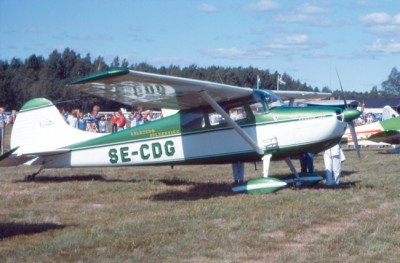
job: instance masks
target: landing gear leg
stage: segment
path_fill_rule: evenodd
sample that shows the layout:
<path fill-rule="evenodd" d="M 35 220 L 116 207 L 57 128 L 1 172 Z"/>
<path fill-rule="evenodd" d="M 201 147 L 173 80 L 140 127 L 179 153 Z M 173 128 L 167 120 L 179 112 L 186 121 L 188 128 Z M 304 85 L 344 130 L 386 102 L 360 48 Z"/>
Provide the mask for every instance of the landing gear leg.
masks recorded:
<path fill-rule="evenodd" d="M 293 180 L 294 185 L 299 186 L 302 184 L 300 180 L 300 177 L 295 168 L 293 163 L 290 158 L 291 157 L 287 157 L 285 160 L 285 161 L 289 167 L 293 175 L 295 176 L 295 180 Z"/>
<path fill-rule="evenodd" d="M 268 177 L 269 168 L 270 164 L 270 162 L 272 155 L 270 154 L 266 154 L 268 155 L 264 155 L 262 159 L 263 161 L 263 177 Z"/>
<path fill-rule="evenodd" d="M 292 173 L 296 178 L 300 178 L 300 177 L 295 168 L 293 163 L 290 158 L 291 157 L 287 157 L 285 160 L 285 161 L 289 167 Z"/>

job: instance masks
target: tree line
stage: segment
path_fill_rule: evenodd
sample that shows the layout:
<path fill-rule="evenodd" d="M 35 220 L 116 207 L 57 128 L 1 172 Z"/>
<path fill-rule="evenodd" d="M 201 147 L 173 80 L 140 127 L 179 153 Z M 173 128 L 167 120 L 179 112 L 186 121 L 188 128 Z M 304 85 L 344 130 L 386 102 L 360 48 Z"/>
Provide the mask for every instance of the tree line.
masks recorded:
<path fill-rule="evenodd" d="M 121 60 L 117 57 L 108 65 L 102 56 L 92 59 L 89 53 L 84 57 L 67 47 L 63 52 L 55 50 L 46 58 L 42 56 L 32 55 L 27 59 L 14 58 L 10 61 L 0 59 L 0 106 L 4 106 L 7 110 L 18 109 L 29 99 L 37 97 L 44 97 L 49 99 L 59 106 L 67 109 L 78 108 L 85 112 L 90 111 L 93 105 L 101 105 L 103 110 L 113 110 L 126 106 L 118 103 L 89 95 L 70 89 L 66 85 L 76 80 L 92 74 L 115 68 L 126 68 L 148 72 L 211 81 L 238 86 L 255 88 L 257 84 L 257 76 L 261 78 L 262 88 L 275 89 L 279 72 L 273 72 L 252 67 L 221 67 L 217 66 L 203 67 L 192 65 L 182 68 L 175 65 L 155 67 L 145 63 L 131 64 L 125 59 Z M 373 86 L 370 92 L 346 92 L 345 96 L 361 98 L 387 96 L 400 96 L 400 73 L 394 67 L 387 80 L 382 83 L 381 90 Z M 285 90 L 293 90 L 331 92 L 326 86 L 320 89 L 294 79 L 286 73 L 282 73 L 282 80 L 286 82 Z M 334 96 L 341 96 L 341 91 L 334 91 Z"/>

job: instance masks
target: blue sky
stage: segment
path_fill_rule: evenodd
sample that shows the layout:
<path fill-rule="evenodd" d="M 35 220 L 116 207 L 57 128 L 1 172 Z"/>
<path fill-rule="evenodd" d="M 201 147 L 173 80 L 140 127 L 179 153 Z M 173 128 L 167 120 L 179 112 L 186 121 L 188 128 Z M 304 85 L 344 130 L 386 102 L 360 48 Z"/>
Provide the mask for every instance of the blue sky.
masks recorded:
<path fill-rule="evenodd" d="M 89 53 L 93 59 L 99 56 L 104 57 L 107 62 L 111 62 L 114 57 L 125 58 L 132 64 L 146 62 L 154 66 L 186 65 L 246 67 L 251 66 L 281 73 L 286 72 L 295 79 L 320 88 L 327 86 L 333 90 L 340 89 L 335 70 L 337 67 L 345 90 L 370 91 L 375 84 L 379 88 L 382 81 L 386 80 L 392 68 L 400 66 L 400 4 L 394 0 L 367 0 L 317 1 L 285 0 L 281 1 L 257 0 L 202 1 L 192 0 L 97 0 L 0 0 L 0 59 L 11 61 L 13 57 L 25 59 L 34 54 L 46 57 L 55 49 L 62 51 L 68 47 L 84 56 Z"/>

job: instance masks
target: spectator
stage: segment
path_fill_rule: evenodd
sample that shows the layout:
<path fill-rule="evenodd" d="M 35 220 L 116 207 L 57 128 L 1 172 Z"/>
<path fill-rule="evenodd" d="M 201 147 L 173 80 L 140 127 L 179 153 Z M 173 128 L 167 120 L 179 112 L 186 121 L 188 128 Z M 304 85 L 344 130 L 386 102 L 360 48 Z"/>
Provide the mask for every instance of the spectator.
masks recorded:
<path fill-rule="evenodd" d="M 138 105 L 137 108 L 136 114 L 137 113 L 142 114 L 143 112 L 143 106 L 142 105 Z"/>
<path fill-rule="evenodd" d="M 124 129 L 126 122 L 126 120 L 124 116 L 120 110 L 118 113 L 118 118 L 117 122 L 118 126 L 118 131 L 120 131 Z"/>
<path fill-rule="evenodd" d="M 108 131 L 108 127 L 106 119 L 105 121 L 105 117 L 102 113 L 102 115 L 100 115 L 100 119 L 98 123 L 99 128 L 99 132 L 102 133 L 107 133 Z"/>
<path fill-rule="evenodd" d="M 129 120 L 130 127 L 134 127 L 135 125 L 134 126 L 135 120 L 135 114 L 132 110 L 128 117 L 128 122 Z"/>
<path fill-rule="evenodd" d="M 79 131 L 80 130 L 86 131 L 87 127 L 87 122 L 83 117 L 83 113 L 79 113 L 79 116 L 77 122 Z"/>
<path fill-rule="evenodd" d="M 6 115 L 4 113 L 4 108 L 2 107 L 0 107 L 0 145 L 1 153 L 2 155 L 4 151 L 4 147 L 3 142 L 5 129 L 6 121 Z"/>
<path fill-rule="evenodd" d="M 70 114 L 68 115 L 67 120 L 67 124 L 68 122 L 70 126 L 74 128 L 78 128 L 77 116 L 77 112 L 76 110 L 72 110 Z"/>
<path fill-rule="evenodd" d="M 99 123 L 98 123 L 100 119 L 100 117 L 97 111 L 94 110 L 90 116 L 89 120 L 91 121 L 89 122 L 95 123 L 97 127 L 98 129 L 99 127 Z"/>
<path fill-rule="evenodd" d="M 111 118 L 112 129 L 112 133 L 113 133 L 117 132 L 118 128 L 117 122 L 118 120 L 118 116 L 117 118 L 118 113 L 116 112 L 114 112 L 114 114 Z"/>
<path fill-rule="evenodd" d="M 139 126 L 139 125 L 143 124 L 142 115 L 138 112 L 136 112 L 134 121 L 132 122 L 131 127 Z"/>
<path fill-rule="evenodd" d="M 88 127 L 87 125 L 87 130 L 88 132 L 92 132 L 97 133 L 98 131 L 98 129 L 96 123 L 92 122 L 93 123 L 89 123 Z"/>
<path fill-rule="evenodd" d="M 142 123 L 147 123 L 149 121 L 148 118 L 148 112 L 145 112 L 142 119 Z"/>
<path fill-rule="evenodd" d="M 9 120 L 9 124 L 14 124 L 14 123 L 16 119 L 16 110 L 12 110 L 11 113 Z"/>
<path fill-rule="evenodd" d="M 147 117 L 148 121 L 152 121 L 157 120 L 157 118 L 154 114 L 153 111 L 149 110 L 148 112 L 148 116 Z"/>
<path fill-rule="evenodd" d="M 61 107 L 60 113 L 63 117 L 66 123 L 67 122 L 69 125 L 68 118 L 68 112 L 64 110 L 66 109 L 62 108 Z"/>

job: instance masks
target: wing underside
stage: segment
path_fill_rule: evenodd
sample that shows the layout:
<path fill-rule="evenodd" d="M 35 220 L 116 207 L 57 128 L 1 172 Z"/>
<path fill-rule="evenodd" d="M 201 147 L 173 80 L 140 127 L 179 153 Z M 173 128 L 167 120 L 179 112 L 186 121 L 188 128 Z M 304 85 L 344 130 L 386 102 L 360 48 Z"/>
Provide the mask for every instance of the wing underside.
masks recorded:
<path fill-rule="evenodd" d="M 69 86 L 83 92 L 122 103 L 127 105 L 140 104 L 147 107 L 177 109 L 187 109 L 201 106 L 208 105 L 200 93 L 206 91 L 217 103 L 247 96 L 252 93 L 252 89 L 205 81 L 184 78 L 150 73 L 128 70 L 115 70 L 100 73 L 81 79 L 70 84 Z"/>

